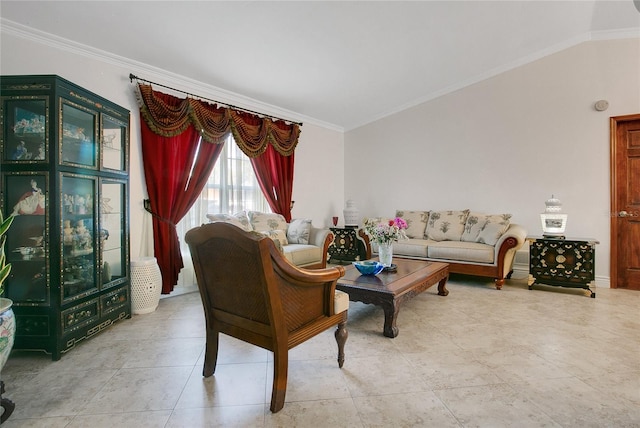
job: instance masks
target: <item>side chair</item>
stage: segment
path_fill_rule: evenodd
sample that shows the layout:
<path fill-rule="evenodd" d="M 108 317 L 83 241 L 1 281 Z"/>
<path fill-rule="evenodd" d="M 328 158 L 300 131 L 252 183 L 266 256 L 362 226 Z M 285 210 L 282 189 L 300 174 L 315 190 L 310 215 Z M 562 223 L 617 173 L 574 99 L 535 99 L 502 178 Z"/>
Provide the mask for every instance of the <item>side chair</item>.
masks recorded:
<path fill-rule="evenodd" d="M 275 413 L 283 408 L 285 400 L 288 366 L 288 350 L 336 325 L 335 337 L 338 345 L 338 364 L 341 369 L 344 362 L 344 346 L 348 336 L 346 326 L 349 301 L 348 295 L 336 289 L 336 282 L 345 272 L 342 266 L 311 270 L 298 268 L 288 262 L 270 238 L 256 232 L 247 232 L 230 223 L 214 222 L 197 227 L 187 232 L 185 239 L 189 246 L 206 319 L 206 345 L 203 376 L 208 377 L 214 374 L 216 366 L 220 332 L 273 352 L 274 358 L 274 374 L 270 410 Z"/>

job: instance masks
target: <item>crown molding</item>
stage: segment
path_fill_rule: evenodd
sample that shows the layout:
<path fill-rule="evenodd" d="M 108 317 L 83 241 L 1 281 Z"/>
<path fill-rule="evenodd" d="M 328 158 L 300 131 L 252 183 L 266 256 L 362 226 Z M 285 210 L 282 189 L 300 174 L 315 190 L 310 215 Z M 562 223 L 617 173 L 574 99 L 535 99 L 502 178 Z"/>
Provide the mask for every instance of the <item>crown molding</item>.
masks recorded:
<path fill-rule="evenodd" d="M 590 33 L 590 40 L 608 40 L 625 39 L 640 38 L 640 28 L 626 28 L 628 29 L 611 30 L 607 30 L 595 31 Z"/>
<path fill-rule="evenodd" d="M 218 87 L 211 85 L 128 58 L 123 57 L 17 23 L 0 17 L 0 32 L 91 59 L 124 68 L 141 77 L 182 90 L 226 103 L 290 120 L 302 122 L 338 132 L 346 132 L 395 114 L 503 73 L 582 43 L 589 41 L 640 38 L 640 28 L 633 28 L 588 32 L 521 58 L 441 89 L 409 102 L 393 108 L 359 123 L 352 124 L 346 129 L 338 125 L 326 122 L 285 109 Z"/>
<path fill-rule="evenodd" d="M 190 93 L 217 100 L 222 104 L 226 103 L 288 120 L 310 124 L 338 132 L 345 132 L 341 126 L 329 123 L 263 102 L 246 96 L 211 85 L 156 67 L 89 46 L 26 26 L 0 17 L 0 32 L 10 35 L 97 61 L 128 69 L 127 76 L 130 72 L 144 79 L 152 80 Z"/>

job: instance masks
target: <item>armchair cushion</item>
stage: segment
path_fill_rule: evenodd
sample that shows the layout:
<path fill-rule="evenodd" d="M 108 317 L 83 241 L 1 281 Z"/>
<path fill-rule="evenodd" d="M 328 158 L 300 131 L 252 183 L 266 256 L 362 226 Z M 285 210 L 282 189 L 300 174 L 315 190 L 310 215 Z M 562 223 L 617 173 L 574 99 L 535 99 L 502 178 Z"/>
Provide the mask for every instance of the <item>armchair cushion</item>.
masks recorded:
<path fill-rule="evenodd" d="M 206 217 L 212 222 L 221 221 L 233 224 L 241 228 L 246 231 L 252 231 L 253 228 L 247 216 L 246 212 L 242 211 L 232 215 L 226 214 L 207 214 Z"/>
<path fill-rule="evenodd" d="M 314 264 L 318 262 L 318 260 L 322 260 L 322 255 L 323 247 L 314 246 L 314 245 L 294 244 L 290 244 L 283 247 L 283 253 L 286 259 L 296 266 L 304 266 L 310 264 Z"/>
<path fill-rule="evenodd" d="M 289 243 L 287 239 L 286 233 L 282 230 L 270 230 L 266 231 L 258 232 L 272 239 L 276 243 L 276 247 L 281 251 L 283 251 L 284 247 L 288 245 Z"/>
<path fill-rule="evenodd" d="M 281 230 L 287 233 L 288 225 L 285 219 L 281 214 L 257 212 L 258 211 L 248 211 L 248 218 L 254 230 L 260 232 L 266 232 L 272 230 Z"/>
<path fill-rule="evenodd" d="M 327 260 L 327 250 L 333 239 L 333 235 L 329 229 L 313 227 L 311 219 L 295 219 L 288 225 L 281 214 L 265 213 L 254 211 L 245 212 L 243 211 L 232 215 L 226 214 L 207 214 L 207 218 L 212 222 L 223 222 L 232 224 L 246 231 L 254 231 L 270 237 L 287 260 L 296 266 L 310 269 L 325 268 Z"/>
<path fill-rule="evenodd" d="M 312 221 L 308 219 L 293 219 L 289 224 L 287 231 L 287 239 L 290 244 L 309 244 L 309 236 L 310 234 Z"/>
<path fill-rule="evenodd" d="M 335 289 L 334 298 L 334 314 L 338 314 L 347 311 L 349 307 L 349 294 L 340 290 Z"/>

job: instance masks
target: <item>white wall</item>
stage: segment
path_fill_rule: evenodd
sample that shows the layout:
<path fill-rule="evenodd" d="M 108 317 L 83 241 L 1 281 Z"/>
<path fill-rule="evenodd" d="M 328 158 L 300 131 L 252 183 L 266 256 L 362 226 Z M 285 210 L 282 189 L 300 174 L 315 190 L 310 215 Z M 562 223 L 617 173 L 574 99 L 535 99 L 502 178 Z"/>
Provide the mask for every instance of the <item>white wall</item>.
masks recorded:
<path fill-rule="evenodd" d="M 317 124 L 305 123 L 297 150 L 294 192 L 294 217 L 310 217 L 317 225 L 328 226 L 333 215 L 342 216 L 345 197 L 355 199 L 362 215 L 393 215 L 396 209 L 474 209 L 493 213 L 509 212 L 534 235 L 540 233 L 539 215 L 551 193 L 561 199 L 569 216 L 567 235 L 598 238 L 596 273 L 600 283 L 609 279 L 609 117 L 640 112 L 640 39 L 625 40 L 588 42 L 346 133 Z M 140 154 L 139 121 L 130 73 L 210 98 L 234 101 L 203 90 L 197 81 L 191 88 L 187 79 L 179 79 L 182 85 L 175 85 L 171 74 L 125 59 L 116 59 L 60 44 L 3 32 L 0 41 L 0 74 L 57 74 L 131 110 L 131 190 L 132 258 L 140 255 L 142 250 L 143 200 L 146 196 Z M 595 112 L 593 102 L 606 98 L 611 106 L 606 112 Z"/>
<path fill-rule="evenodd" d="M 143 245 L 144 225 L 148 224 L 148 216 L 141 206 L 146 195 L 140 150 L 139 115 L 134 93 L 134 85 L 129 82 L 129 73 L 211 99 L 220 99 L 242 106 L 241 102 L 228 99 L 228 93 L 224 94 L 225 98 L 218 98 L 216 93 L 203 93 L 200 85 L 174 85 L 171 74 L 125 59 L 116 59 L 91 51 L 83 51 L 74 46 L 67 46 L 56 41 L 42 41 L 3 32 L 0 41 L 0 75 L 56 74 L 120 105 L 131 111 L 130 188 L 131 204 L 131 258 L 145 255 L 147 246 Z M 295 217 L 311 217 L 314 225 L 329 226 L 336 210 L 342 209 L 344 180 L 343 147 L 343 132 L 305 122 L 296 152 L 294 192 L 293 197 L 296 202 L 293 213 Z M 265 110 L 269 114 L 277 114 Z"/>
<path fill-rule="evenodd" d="M 357 200 L 362 216 L 394 215 L 396 209 L 469 209 L 491 213 L 513 213 L 512 221 L 524 225 L 532 235 L 541 234 L 539 215 L 545 208 L 544 202 L 553 194 L 563 202 L 563 211 L 569 214 L 566 235 L 573 237 L 591 237 L 601 241 L 596 250 L 596 273 L 598 285 L 608 285 L 610 241 L 609 116 L 640 113 L 640 39 L 587 42 L 346 133 L 345 138 L 345 194 Z M 596 112 L 592 105 L 599 99 L 607 99 L 611 105 L 606 112 Z"/>

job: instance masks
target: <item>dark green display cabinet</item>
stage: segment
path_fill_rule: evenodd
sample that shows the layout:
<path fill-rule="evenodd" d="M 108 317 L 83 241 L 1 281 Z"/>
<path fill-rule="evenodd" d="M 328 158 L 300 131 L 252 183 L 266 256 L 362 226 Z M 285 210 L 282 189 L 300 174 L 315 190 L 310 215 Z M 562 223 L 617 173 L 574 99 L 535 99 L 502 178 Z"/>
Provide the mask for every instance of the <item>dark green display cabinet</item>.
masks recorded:
<path fill-rule="evenodd" d="M 44 350 L 57 360 L 80 340 L 88 338 L 131 314 L 129 258 L 129 111 L 58 76 L 1 76 L 0 81 L 0 117 L 2 132 L 0 137 L 1 183 L 0 205 L 6 215 L 14 215 L 15 219 L 8 233 L 5 249 L 12 271 L 6 283 L 5 297 L 12 299 L 17 324 L 14 349 Z"/>

